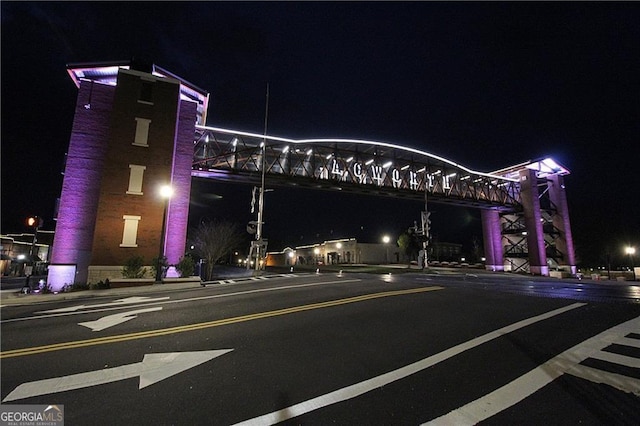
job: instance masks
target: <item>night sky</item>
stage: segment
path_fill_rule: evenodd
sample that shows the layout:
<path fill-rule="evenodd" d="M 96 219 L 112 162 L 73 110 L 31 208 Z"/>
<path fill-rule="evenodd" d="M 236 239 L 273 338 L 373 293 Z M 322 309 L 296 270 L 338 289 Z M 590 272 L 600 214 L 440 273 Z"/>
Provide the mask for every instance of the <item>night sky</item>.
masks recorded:
<path fill-rule="evenodd" d="M 134 57 L 150 60 L 211 93 L 208 125 L 260 133 L 264 131 L 265 87 L 270 84 L 268 134 L 296 138 L 338 137 L 375 140 L 409 146 L 440 155 L 478 171 L 489 171 L 550 155 L 573 173 L 565 179 L 577 255 L 583 264 L 602 262 L 607 251 L 622 262 L 624 245 L 640 245 L 640 2 L 602 3 L 357 2 L 353 3 L 117 2 L 1 2 L 2 233 L 27 231 L 23 220 L 34 213 L 45 218 L 45 229 L 54 229 L 53 210 L 62 185 L 61 170 L 70 135 L 77 90 L 66 72 L 66 63 L 126 60 Z M 374 242 L 384 233 L 396 234 L 420 219 L 421 203 L 329 193 L 277 189 L 266 196 L 265 231 L 271 250 L 326 239 L 356 236 Z M 250 187 L 195 181 L 192 213 L 195 220 L 222 217 L 243 222 L 249 219 Z M 433 205 L 433 232 L 442 241 L 463 243 L 468 251 L 472 240 L 481 236 L 478 211 Z"/>

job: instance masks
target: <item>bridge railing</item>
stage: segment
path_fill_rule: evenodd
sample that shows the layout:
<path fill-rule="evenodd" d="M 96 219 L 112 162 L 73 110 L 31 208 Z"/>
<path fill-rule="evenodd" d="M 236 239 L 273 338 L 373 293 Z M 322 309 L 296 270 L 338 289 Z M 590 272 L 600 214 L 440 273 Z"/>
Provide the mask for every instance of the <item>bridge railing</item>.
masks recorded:
<path fill-rule="evenodd" d="M 425 190 L 430 200 L 465 205 L 511 209 L 520 204 L 520 191 L 518 180 L 471 170 L 447 159 L 422 151 L 381 142 L 341 139 L 296 140 L 197 125 L 194 146 L 193 175 L 198 176 L 258 183 L 263 168 L 271 184 L 284 184 L 309 185 L 321 188 L 346 190 L 423 199 Z"/>

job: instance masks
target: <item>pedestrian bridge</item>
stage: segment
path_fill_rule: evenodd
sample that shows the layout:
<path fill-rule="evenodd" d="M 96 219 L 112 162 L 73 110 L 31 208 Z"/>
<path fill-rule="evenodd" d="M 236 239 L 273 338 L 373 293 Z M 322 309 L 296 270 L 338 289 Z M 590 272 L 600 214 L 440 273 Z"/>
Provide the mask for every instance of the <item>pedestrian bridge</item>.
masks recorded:
<path fill-rule="evenodd" d="M 568 265 L 575 274 L 575 261 L 563 177 L 570 172 L 550 158 L 526 162 L 492 172 L 482 172 L 471 169 L 446 158 L 416 149 L 383 142 L 346 139 L 292 139 L 197 125 L 195 129 L 194 152 L 191 176 L 260 185 L 264 177 L 269 186 L 284 185 L 422 200 L 481 209 L 487 270 L 525 271 L 548 276 L 550 266 Z"/>
<path fill-rule="evenodd" d="M 427 195 L 430 201 L 455 204 L 463 206 L 507 210 L 519 209 L 521 203 L 520 184 L 517 174 L 512 176 L 504 172 L 488 173 L 472 170 L 451 160 L 420 150 L 382 142 L 346 139 L 304 139 L 300 140 L 256 134 L 214 127 L 196 126 L 195 145 L 192 176 L 248 183 L 259 184 L 264 173 L 269 185 L 290 185 L 377 195 L 422 199 Z"/>

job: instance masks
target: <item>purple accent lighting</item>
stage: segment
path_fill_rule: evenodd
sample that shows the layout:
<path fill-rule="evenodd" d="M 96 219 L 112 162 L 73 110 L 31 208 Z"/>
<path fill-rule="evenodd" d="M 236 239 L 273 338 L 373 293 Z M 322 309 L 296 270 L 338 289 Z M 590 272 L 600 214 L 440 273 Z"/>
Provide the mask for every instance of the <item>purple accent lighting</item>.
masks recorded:
<path fill-rule="evenodd" d="M 60 291 L 64 287 L 64 282 L 69 284 L 74 283 L 76 274 L 76 265 L 67 265 L 57 264 L 55 265 L 50 265 L 48 269 L 48 279 L 47 281 L 53 291 Z M 63 283 L 62 285 L 52 285 L 52 283 Z"/>
<path fill-rule="evenodd" d="M 539 275 L 549 275 L 549 268 L 547 264 L 547 260 L 540 204 L 537 175 L 535 170 L 526 169 L 520 172 L 521 180 L 521 194 L 527 238 L 527 243 L 530 267 L 530 273 Z"/>
<path fill-rule="evenodd" d="M 504 271 L 504 262 L 501 231 L 500 220 L 500 216 L 498 210 L 485 210 L 481 210 L 481 214 L 483 229 L 484 248 L 486 260 L 485 263 L 485 269 L 492 271 Z"/>
<path fill-rule="evenodd" d="M 169 202 L 165 243 L 165 255 L 169 264 L 177 264 L 182 256 L 184 256 L 186 242 L 189 208 L 191 181 L 191 168 L 193 157 L 193 137 L 195 130 L 195 123 L 197 108 L 195 103 L 182 100 L 179 104 L 176 131 L 174 141 L 173 161 L 171 174 L 172 178 L 171 184 L 174 190 L 174 195 Z"/>
<path fill-rule="evenodd" d="M 576 274 L 576 263 L 575 254 L 570 223 L 569 214 L 563 176 L 557 175 L 553 175 L 548 177 L 552 184 L 549 191 L 550 198 L 556 207 L 557 212 L 553 219 L 554 227 L 561 231 L 561 237 L 556 244 L 557 249 L 563 254 L 563 263 L 571 267 L 571 273 Z"/>
<path fill-rule="evenodd" d="M 49 274 L 48 283 L 54 291 L 59 291 L 66 284 L 77 282 L 86 282 L 91 257 L 93 238 L 104 160 L 106 154 L 114 92 L 114 87 L 82 81 L 79 89 L 61 194 L 57 225 L 52 249 L 51 264 L 77 264 L 75 282 L 68 282 L 68 274 Z"/>

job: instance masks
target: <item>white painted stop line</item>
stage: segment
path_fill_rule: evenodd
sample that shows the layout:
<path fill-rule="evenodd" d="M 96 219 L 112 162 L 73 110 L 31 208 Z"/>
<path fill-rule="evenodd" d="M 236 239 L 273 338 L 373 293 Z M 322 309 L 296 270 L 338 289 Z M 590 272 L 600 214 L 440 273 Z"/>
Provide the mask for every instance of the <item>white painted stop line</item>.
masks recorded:
<path fill-rule="evenodd" d="M 532 317 L 488 333 L 429 357 L 387 373 L 334 391 L 268 414 L 256 417 L 236 424 L 238 425 L 272 425 L 345 400 L 351 399 L 419 372 L 470 349 L 535 323 L 586 305 L 585 303 L 576 303 L 533 317 Z"/>

